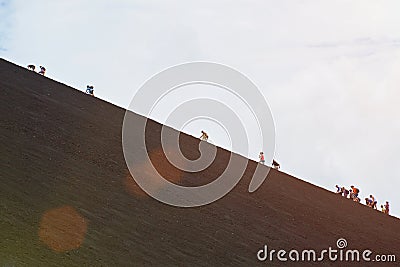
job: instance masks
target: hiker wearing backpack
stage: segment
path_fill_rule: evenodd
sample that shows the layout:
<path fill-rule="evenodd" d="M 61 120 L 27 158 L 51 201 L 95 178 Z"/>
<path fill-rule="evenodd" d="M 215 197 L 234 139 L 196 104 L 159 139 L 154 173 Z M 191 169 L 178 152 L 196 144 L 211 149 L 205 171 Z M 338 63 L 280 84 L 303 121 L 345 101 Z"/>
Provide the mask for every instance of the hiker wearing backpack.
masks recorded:
<path fill-rule="evenodd" d="M 91 94 L 89 95 L 94 96 L 94 86 L 87 85 L 86 94 Z"/>
<path fill-rule="evenodd" d="M 44 76 L 46 71 L 46 68 L 42 66 L 40 66 L 40 71 L 38 73 Z"/>
<path fill-rule="evenodd" d="M 354 200 L 356 198 L 358 198 L 358 193 L 359 195 L 360 190 L 352 185 L 351 187 L 350 198 Z"/>
<path fill-rule="evenodd" d="M 377 209 L 377 202 L 374 196 L 372 195 L 370 195 L 371 203 L 371 208 L 376 209 Z"/>

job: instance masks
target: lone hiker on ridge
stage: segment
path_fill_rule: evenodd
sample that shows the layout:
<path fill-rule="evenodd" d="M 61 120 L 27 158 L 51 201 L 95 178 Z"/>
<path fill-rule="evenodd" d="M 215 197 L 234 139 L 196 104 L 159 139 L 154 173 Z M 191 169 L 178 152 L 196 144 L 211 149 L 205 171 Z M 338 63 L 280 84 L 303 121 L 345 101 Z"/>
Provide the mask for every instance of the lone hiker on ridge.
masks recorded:
<path fill-rule="evenodd" d="M 265 164 L 265 158 L 263 152 L 260 152 L 259 157 L 259 161 L 261 164 Z"/>
<path fill-rule="evenodd" d="M 94 96 L 94 86 L 87 85 L 86 94 L 91 94 L 89 95 Z"/>
<path fill-rule="evenodd" d="M 202 134 L 200 138 L 202 141 L 207 141 L 208 139 L 208 134 L 202 130 L 201 132 Z"/>

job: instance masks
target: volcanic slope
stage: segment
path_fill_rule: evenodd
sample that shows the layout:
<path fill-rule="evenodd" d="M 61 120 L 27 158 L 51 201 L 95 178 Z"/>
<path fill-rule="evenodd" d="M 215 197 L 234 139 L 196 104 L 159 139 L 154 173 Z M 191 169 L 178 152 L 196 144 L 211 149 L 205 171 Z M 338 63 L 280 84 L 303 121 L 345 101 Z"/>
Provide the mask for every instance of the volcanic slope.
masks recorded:
<path fill-rule="evenodd" d="M 125 110 L 4 60 L 0 60 L 0 132 L 0 265 L 5 266 L 84 266 L 247 266 L 280 265 L 291 266 L 295 263 L 281 263 L 276 258 L 271 262 L 259 262 L 256 253 L 266 244 L 269 249 L 299 250 L 336 248 L 338 238 L 346 238 L 349 249 L 369 249 L 375 253 L 394 254 L 400 261 L 400 220 L 342 198 L 330 192 L 275 170 L 271 170 L 266 180 L 256 192 L 250 194 L 247 189 L 257 163 L 251 161 L 238 185 L 222 199 L 208 205 L 195 208 L 177 208 L 162 203 L 150 197 L 139 188 L 130 175 L 124 159 L 121 142 L 122 126 Z M 160 144 L 161 125 L 149 120 L 146 130 L 146 144 L 155 167 L 169 180 L 182 185 L 198 185 L 208 183 L 222 173 L 231 155 L 229 151 L 218 148 L 216 158 L 209 168 L 197 173 L 179 171 L 167 161 Z M 199 155 L 199 140 L 181 133 L 180 142 L 182 152 L 187 158 L 196 159 Z M 146 170 L 139 152 L 135 163 L 138 169 Z M 349 263 L 332 262 L 325 260 L 324 265 L 344 266 Z M 137 122 L 144 121 L 143 117 L 135 115 Z M 368 266 L 372 263 L 360 262 L 359 266 Z M 322 263 L 301 263 L 316 266 Z"/>

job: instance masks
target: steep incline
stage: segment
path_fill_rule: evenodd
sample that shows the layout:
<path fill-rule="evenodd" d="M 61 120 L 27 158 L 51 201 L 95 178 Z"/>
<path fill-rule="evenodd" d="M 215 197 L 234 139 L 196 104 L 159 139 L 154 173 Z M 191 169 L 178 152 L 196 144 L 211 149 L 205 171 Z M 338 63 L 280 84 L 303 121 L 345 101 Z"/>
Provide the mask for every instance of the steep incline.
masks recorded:
<path fill-rule="evenodd" d="M 336 240 L 342 237 L 347 239 L 349 249 L 369 249 L 377 253 L 396 254 L 399 262 L 400 220 L 339 197 L 332 193 L 272 169 L 267 180 L 255 193 L 248 193 L 247 188 L 256 163 L 251 162 L 238 186 L 221 200 L 203 207 L 186 209 L 168 206 L 148 197 L 134 182 L 129 173 L 124 160 L 121 143 L 121 127 L 125 110 L 0 59 L 0 185 L 0 265 L 52 266 L 56 265 L 75 266 L 155 265 L 162 266 L 244 266 L 267 265 L 257 260 L 256 253 L 266 243 L 270 249 L 311 249 L 321 250 L 336 246 Z M 167 163 L 161 149 L 159 140 L 161 125 L 151 121 L 147 133 L 148 146 L 157 168 L 175 182 L 184 185 L 205 184 L 222 172 L 231 153 L 218 148 L 217 160 L 204 172 L 193 174 L 179 171 Z M 183 153 L 190 158 L 198 157 L 198 140 L 182 133 L 181 142 Z M 268 265 L 280 265 L 276 260 Z M 144 168 L 138 159 L 138 168 Z M 144 120 L 139 115 L 136 120 Z M 364 262 L 359 266 L 369 266 Z M 321 263 L 308 264 L 317 266 Z"/>

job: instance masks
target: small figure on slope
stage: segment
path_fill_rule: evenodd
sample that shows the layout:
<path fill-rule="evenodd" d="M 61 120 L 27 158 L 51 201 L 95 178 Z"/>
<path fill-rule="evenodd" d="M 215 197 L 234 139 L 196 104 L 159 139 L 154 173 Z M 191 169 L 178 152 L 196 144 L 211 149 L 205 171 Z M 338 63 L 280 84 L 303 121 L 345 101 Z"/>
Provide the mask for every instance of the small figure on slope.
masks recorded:
<path fill-rule="evenodd" d="M 94 96 L 94 86 L 88 85 L 87 84 L 86 94 L 91 94 L 89 95 Z"/>
<path fill-rule="evenodd" d="M 40 66 L 40 69 L 39 74 L 43 75 L 44 77 L 46 70 L 46 68 L 42 66 Z"/>
<path fill-rule="evenodd" d="M 265 164 L 265 158 L 263 152 L 260 152 L 259 157 L 259 161 L 261 164 Z"/>
<path fill-rule="evenodd" d="M 273 159 L 272 166 L 273 168 L 279 170 L 280 168 L 280 164 L 276 161 Z"/>
<path fill-rule="evenodd" d="M 202 134 L 200 137 L 201 140 L 203 141 L 207 141 L 208 139 L 208 134 L 202 130 L 201 132 Z"/>

